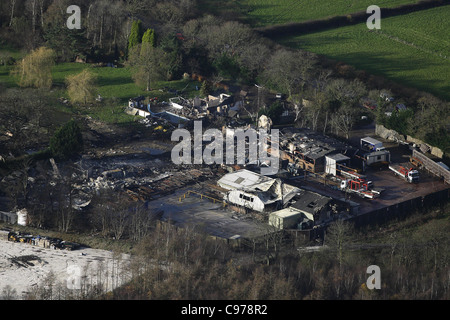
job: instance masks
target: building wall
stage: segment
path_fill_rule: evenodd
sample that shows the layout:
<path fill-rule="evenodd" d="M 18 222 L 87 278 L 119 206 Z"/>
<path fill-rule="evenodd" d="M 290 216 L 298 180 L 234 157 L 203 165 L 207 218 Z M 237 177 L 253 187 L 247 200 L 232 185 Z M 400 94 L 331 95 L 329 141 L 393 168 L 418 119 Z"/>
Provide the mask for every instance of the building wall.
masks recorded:
<path fill-rule="evenodd" d="M 233 190 L 227 193 L 227 200 L 232 203 L 237 205 L 244 206 L 248 208 L 256 211 L 263 212 L 265 207 L 264 203 L 255 195 L 243 192 L 244 191 L 235 190 Z"/>
<path fill-rule="evenodd" d="M 336 161 L 337 160 L 326 157 L 326 168 L 325 172 L 334 176 L 336 176 L 337 175 L 336 170 Z"/>
<path fill-rule="evenodd" d="M 268 224 L 277 228 L 281 229 L 285 229 L 296 228 L 298 223 L 302 220 L 302 216 L 303 216 L 301 212 L 287 216 L 280 216 L 275 212 L 271 214 L 270 213 Z"/>
<path fill-rule="evenodd" d="M 10 224 L 14 224 L 17 223 L 17 219 L 18 219 L 17 213 L 4 212 L 0 212 L 0 221 L 5 222 Z"/>

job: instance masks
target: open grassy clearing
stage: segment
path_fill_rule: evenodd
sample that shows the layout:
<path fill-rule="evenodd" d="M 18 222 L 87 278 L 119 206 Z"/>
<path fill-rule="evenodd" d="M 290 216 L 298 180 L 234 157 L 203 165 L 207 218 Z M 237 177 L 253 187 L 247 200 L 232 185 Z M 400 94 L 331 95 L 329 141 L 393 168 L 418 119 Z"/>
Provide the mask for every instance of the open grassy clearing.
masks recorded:
<path fill-rule="evenodd" d="M 139 87 L 134 82 L 130 70 L 126 68 L 92 67 L 86 64 L 72 63 L 62 63 L 54 66 L 52 73 L 54 86 L 52 90 L 52 95 L 56 98 L 63 97 L 68 98 L 65 86 L 65 80 L 68 75 L 72 75 L 81 72 L 84 68 L 88 68 L 97 75 L 98 92 L 105 101 L 100 105 L 88 108 L 72 108 L 66 105 L 58 104 L 57 108 L 61 111 L 68 113 L 79 113 L 86 114 L 98 120 L 104 121 L 108 123 L 128 123 L 133 121 L 134 117 L 128 115 L 123 112 L 123 108 L 127 105 L 127 101 L 131 98 L 139 96 L 157 97 L 161 101 L 168 101 L 168 99 L 176 95 L 165 89 L 176 90 L 183 93 L 184 97 L 191 98 L 198 94 L 196 86 L 200 87 L 201 83 L 194 81 L 188 81 L 180 80 L 155 82 L 153 91 L 148 92 Z M 0 66 L 0 83 L 7 87 L 17 87 L 15 80 L 10 75 L 11 66 Z"/>
<path fill-rule="evenodd" d="M 349 64 L 373 74 L 380 75 L 408 86 L 432 93 L 446 100 L 450 100 L 450 41 L 448 37 L 450 6 L 445 6 L 381 20 L 381 30 L 370 31 L 365 24 L 361 24 L 293 37 L 284 38 L 279 41 L 286 45 L 317 53 Z"/>

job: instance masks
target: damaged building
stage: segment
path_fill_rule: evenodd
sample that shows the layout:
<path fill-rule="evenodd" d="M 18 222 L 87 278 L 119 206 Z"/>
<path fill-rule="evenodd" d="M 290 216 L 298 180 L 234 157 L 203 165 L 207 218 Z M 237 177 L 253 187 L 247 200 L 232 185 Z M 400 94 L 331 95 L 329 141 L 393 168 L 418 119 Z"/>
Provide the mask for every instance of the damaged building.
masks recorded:
<path fill-rule="evenodd" d="M 303 213 L 304 215 L 316 225 L 320 224 L 336 217 L 338 214 L 350 212 L 350 206 L 348 203 L 323 195 L 307 190 L 302 190 L 292 199 L 292 203 L 291 207 L 296 209 Z"/>
<path fill-rule="evenodd" d="M 297 193 L 300 189 L 282 182 L 281 179 L 275 179 L 244 169 L 243 169 L 224 175 L 217 183 L 220 187 L 226 190 L 224 197 L 226 201 L 239 207 L 242 207 L 259 212 L 270 212 L 284 207 Z"/>
<path fill-rule="evenodd" d="M 248 213 L 248 210 L 264 213 L 268 220 L 268 224 L 280 229 L 300 229 L 305 230 L 328 221 L 335 219 L 337 215 L 351 212 L 350 204 L 346 202 L 311 191 L 300 188 L 284 183 L 281 179 L 268 177 L 245 169 L 241 169 L 231 173 L 225 174 L 222 178 L 217 181 L 217 185 L 221 188 L 224 200 L 238 209 L 244 208 Z"/>
<path fill-rule="evenodd" d="M 169 99 L 169 102 L 164 101 L 160 101 L 156 98 L 146 98 L 142 96 L 130 99 L 127 107 L 125 111 L 128 115 L 139 116 L 149 121 L 162 121 L 180 127 L 186 127 L 190 121 L 201 119 L 208 116 L 217 116 L 233 118 L 238 115 L 243 101 L 236 101 L 234 96 L 222 93 L 216 96 L 210 95 L 204 99 L 197 97 L 190 99 L 183 98 L 182 96 L 177 96 Z"/>
<path fill-rule="evenodd" d="M 340 153 L 344 155 L 350 152 L 353 152 L 353 148 L 346 144 L 335 139 L 322 135 L 310 130 L 305 129 L 285 128 L 280 133 L 280 155 L 282 160 L 287 160 L 298 168 L 307 171 L 315 173 L 322 173 L 326 171 L 326 163 L 325 156 L 333 154 Z"/>
<path fill-rule="evenodd" d="M 290 201 L 289 205 L 285 208 L 271 213 L 269 217 L 269 224 L 280 229 L 299 229 L 304 230 L 313 228 L 313 227 L 334 219 L 339 215 L 345 213 L 350 213 L 351 209 L 350 204 L 343 201 L 331 198 L 308 190 L 300 189 Z"/>

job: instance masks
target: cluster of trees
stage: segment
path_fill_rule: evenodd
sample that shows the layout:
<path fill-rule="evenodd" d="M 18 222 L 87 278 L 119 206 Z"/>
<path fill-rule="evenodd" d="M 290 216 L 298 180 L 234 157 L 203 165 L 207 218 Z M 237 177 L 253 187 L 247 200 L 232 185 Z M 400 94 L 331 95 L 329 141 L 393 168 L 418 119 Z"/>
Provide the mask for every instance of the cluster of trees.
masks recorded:
<path fill-rule="evenodd" d="M 63 0 L 5 0 L 0 3 L 0 22 L 2 38 L 22 48 L 29 50 L 45 45 L 55 50 L 59 61 L 72 61 L 76 56 L 96 60 L 114 59 L 118 60 L 126 56 L 132 21 L 143 16 L 148 21 L 154 21 L 158 24 L 164 23 L 164 29 L 172 29 L 196 13 L 196 0 L 172 0 L 168 1 L 150 0 L 93 0 L 79 0 L 75 1 Z M 81 9 L 81 18 L 82 30 L 69 30 L 66 26 L 66 22 L 69 16 L 66 9 L 71 5 L 78 5 Z"/>
<path fill-rule="evenodd" d="M 27 88 L 30 87 L 40 89 L 50 89 L 53 83 L 52 68 L 54 66 L 56 55 L 54 50 L 46 47 L 41 47 L 32 51 L 22 59 L 18 61 L 12 69 L 11 74 L 16 80 L 19 86 Z M 72 103 L 77 103 L 85 105 L 94 101 L 97 93 L 96 78 L 95 74 L 87 68 L 78 74 L 66 76 L 67 91 Z"/>
<path fill-rule="evenodd" d="M 136 84 L 149 91 L 153 82 L 162 79 L 168 80 L 181 78 L 183 74 L 199 74 L 208 80 L 210 89 L 216 83 L 226 80 L 236 83 L 252 85 L 256 83 L 264 88 L 257 102 L 246 108 L 251 116 L 257 115 L 262 108 L 270 109 L 270 100 L 264 98 L 264 92 L 277 91 L 285 93 L 295 115 L 295 121 L 298 126 L 306 126 L 324 133 L 348 137 L 351 129 L 363 113 L 360 98 L 373 97 L 378 100 L 380 92 L 386 90 L 383 83 L 372 83 L 359 74 L 339 69 L 313 54 L 299 50 L 289 50 L 263 38 L 248 26 L 236 21 L 230 21 L 200 12 L 196 0 L 172 0 L 168 1 L 148 0 L 108 1 L 104 0 L 88 1 L 81 0 L 77 3 L 82 11 L 82 30 L 69 30 L 66 26 L 68 0 L 9 0 L 0 4 L 0 21 L 5 28 L 1 29 L 8 40 L 21 39 L 20 47 L 35 49 L 45 46 L 58 61 L 72 61 L 77 57 L 105 61 L 123 61 L 131 68 Z M 408 113 L 388 119 L 384 116 L 385 107 L 379 108 L 378 121 L 405 134 L 410 134 L 448 151 L 448 103 L 425 94 L 417 94 L 407 98 Z M 36 85 L 49 86 L 49 77 L 36 77 L 42 84 L 21 80 L 23 85 Z M 30 64 L 24 60 L 16 68 L 17 77 L 30 68 Z M 30 35 L 33 40 L 31 46 L 24 40 Z M 88 100 L 85 94 L 84 103 L 94 98 L 90 93 Z M 84 98 L 74 97 L 78 102 Z"/>
<path fill-rule="evenodd" d="M 429 94 L 424 94 L 418 98 L 416 104 L 411 105 L 407 110 L 393 110 L 392 115 L 388 117 L 384 114 L 385 108 L 381 103 L 381 107 L 377 112 L 377 122 L 404 135 L 410 135 L 414 137 L 439 148 L 447 154 L 450 150 L 450 133 L 448 124 L 450 123 L 450 103 L 441 100 Z"/>

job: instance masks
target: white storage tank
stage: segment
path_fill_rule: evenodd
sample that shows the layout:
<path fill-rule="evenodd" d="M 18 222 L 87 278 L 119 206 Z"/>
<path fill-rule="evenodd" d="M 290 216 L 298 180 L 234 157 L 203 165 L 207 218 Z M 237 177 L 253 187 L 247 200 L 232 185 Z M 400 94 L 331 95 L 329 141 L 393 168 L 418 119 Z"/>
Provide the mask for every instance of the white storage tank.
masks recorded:
<path fill-rule="evenodd" d="M 22 226 L 26 226 L 27 224 L 28 214 L 27 209 L 23 209 L 17 212 L 17 224 Z"/>

